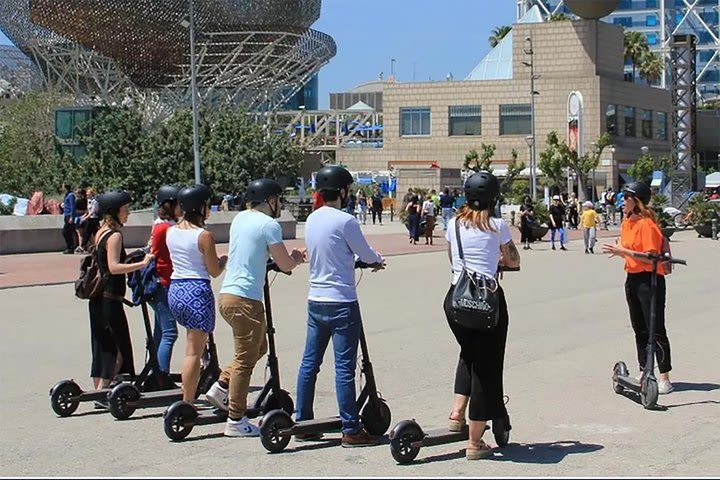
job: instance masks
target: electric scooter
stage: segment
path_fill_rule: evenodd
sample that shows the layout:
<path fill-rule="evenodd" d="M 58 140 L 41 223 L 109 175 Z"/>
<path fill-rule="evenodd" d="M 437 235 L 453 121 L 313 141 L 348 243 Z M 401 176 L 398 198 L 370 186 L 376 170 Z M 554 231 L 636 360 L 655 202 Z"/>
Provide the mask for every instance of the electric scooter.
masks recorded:
<path fill-rule="evenodd" d="M 613 389 L 616 394 L 623 394 L 626 390 L 638 393 L 642 404 L 645 409 L 652 409 L 656 407 L 659 393 L 657 380 L 654 373 L 655 359 L 655 348 L 656 308 L 657 280 L 657 270 L 659 262 L 668 262 L 672 264 L 687 265 L 686 261 L 672 257 L 668 254 L 633 252 L 633 257 L 651 260 L 652 264 L 650 310 L 648 343 L 646 348 L 647 356 L 644 373 L 640 381 L 630 375 L 626 363 L 622 361 L 617 362 L 613 368 Z"/>
<path fill-rule="evenodd" d="M 391 453 L 394 459 L 400 464 L 406 464 L 412 462 L 418 455 L 423 446 L 433 446 L 469 440 L 469 429 L 466 424 L 460 431 L 450 431 L 447 427 L 424 431 L 416 421 L 416 419 L 400 421 L 389 434 Z M 509 443 L 511 425 L 509 415 L 492 420 L 492 430 L 497 445 L 502 448 Z M 513 268 L 500 265 L 495 279 L 501 279 L 505 271 L 520 271 L 519 267 Z M 486 425 L 485 430 L 491 428 Z"/>
<path fill-rule="evenodd" d="M 292 412 L 276 409 L 267 413 L 263 418 L 261 424 L 261 443 L 269 453 L 278 453 L 283 451 L 288 444 L 292 436 L 302 434 L 316 434 L 342 431 L 342 422 L 340 416 L 294 422 L 291 417 Z M 386 402 L 377 390 L 373 368 L 370 361 L 366 339 L 363 326 L 361 321 L 359 337 L 362 355 L 361 372 L 366 378 L 366 382 L 356 401 L 363 425 L 370 435 L 383 435 L 389 427 L 391 422 L 391 412 Z M 375 268 L 373 265 L 359 261 L 355 263 L 355 268 Z"/>
<path fill-rule="evenodd" d="M 245 414 L 248 418 L 255 418 L 277 408 L 292 414 L 294 408 L 294 403 L 289 393 L 280 387 L 279 366 L 274 337 L 275 333 L 272 317 L 270 291 L 267 272 L 271 270 L 289 275 L 290 273 L 282 272 L 274 262 L 270 261 L 267 265 L 264 288 L 264 301 L 267 326 L 268 357 L 267 364 L 270 374 L 265 384 L 253 404 L 249 406 Z M 189 435 L 195 425 L 207 425 L 227 422 L 228 411 L 218 409 L 206 409 L 198 411 L 191 403 L 180 400 L 170 406 L 164 413 L 164 431 L 167 437 L 174 441 L 181 441 Z"/>

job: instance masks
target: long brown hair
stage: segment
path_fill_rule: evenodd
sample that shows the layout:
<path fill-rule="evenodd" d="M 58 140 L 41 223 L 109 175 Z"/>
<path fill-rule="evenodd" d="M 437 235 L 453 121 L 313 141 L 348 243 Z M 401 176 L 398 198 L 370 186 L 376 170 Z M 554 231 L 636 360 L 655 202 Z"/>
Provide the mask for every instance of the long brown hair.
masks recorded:
<path fill-rule="evenodd" d="M 465 204 L 456 215 L 456 221 L 465 226 L 471 228 L 476 228 L 487 233 L 489 231 L 493 232 L 497 231 L 494 223 L 490 221 L 490 210 L 486 209 L 480 210 L 473 210 Z"/>
<path fill-rule="evenodd" d="M 658 219 L 654 211 L 651 207 L 647 206 L 637 197 L 633 197 L 636 204 L 634 211 L 634 213 L 644 218 L 650 218 L 653 222 L 658 223 Z"/>

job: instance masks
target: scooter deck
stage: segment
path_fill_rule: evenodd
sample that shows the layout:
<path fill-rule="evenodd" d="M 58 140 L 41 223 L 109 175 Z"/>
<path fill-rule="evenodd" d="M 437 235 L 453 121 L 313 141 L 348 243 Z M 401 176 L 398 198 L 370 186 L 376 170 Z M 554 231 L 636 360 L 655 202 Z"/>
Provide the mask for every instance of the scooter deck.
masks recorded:
<path fill-rule="evenodd" d="M 129 404 L 138 408 L 149 408 L 167 406 L 183 399 L 183 394 L 182 389 L 178 388 L 179 389 L 164 390 L 149 392 L 143 392 L 138 400 L 133 402 L 129 401 Z"/>
<path fill-rule="evenodd" d="M 636 378 L 627 376 L 616 376 L 613 380 L 626 389 L 638 392 L 640 392 L 642 388 L 640 382 Z"/>
<path fill-rule="evenodd" d="M 293 435 L 315 433 L 329 433 L 342 431 L 342 421 L 340 417 L 325 418 L 300 421 L 296 423 L 288 430 Z"/>
<path fill-rule="evenodd" d="M 461 431 L 451 431 L 447 428 L 438 428 L 425 431 L 425 437 L 420 441 L 423 446 L 432 446 L 463 441 L 467 440 L 469 437 L 469 429 L 466 425 Z"/>

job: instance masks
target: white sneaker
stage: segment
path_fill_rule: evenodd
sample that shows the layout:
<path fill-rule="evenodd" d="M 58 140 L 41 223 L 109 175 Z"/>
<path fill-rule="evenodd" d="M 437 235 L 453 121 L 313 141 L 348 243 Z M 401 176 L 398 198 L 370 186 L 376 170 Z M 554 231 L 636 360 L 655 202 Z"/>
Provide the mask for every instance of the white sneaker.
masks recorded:
<path fill-rule="evenodd" d="M 658 393 L 662 395 L 671 393 L 674 389 L 674 387 L 670 381 L 668 380 L 658 381 Z"/>
<path fill-rule="evenodd" d="M 208 402 L 218 409 L 228 411 L 228 390 L 224 388 L 217 382 L 215 382 L 208 391 L 205 395 Z"/>
<path fill-rule="evenodd" d="M 258 437 L 260 434 L 260 428 L 252 424 L 247 417 L 244 417 L 238 421 L 227 419 L 224 435 L 228 437 Z"/>

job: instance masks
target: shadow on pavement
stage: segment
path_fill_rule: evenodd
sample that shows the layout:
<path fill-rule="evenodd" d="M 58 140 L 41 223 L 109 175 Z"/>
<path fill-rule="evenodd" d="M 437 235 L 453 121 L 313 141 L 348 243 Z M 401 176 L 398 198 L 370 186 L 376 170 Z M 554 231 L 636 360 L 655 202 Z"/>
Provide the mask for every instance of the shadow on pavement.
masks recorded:
<path fill-rule="evenodd" d="M 184 443 L 204 440 L 217 438 L 221 438 L 225 437 L 223 432 L 218 432 L 214 433 L 211 433 L 198 436 L 194 437 L 186 438 L 181 441 L 177 442 L 178 443 Z"/>
<path fill-rule="evenodd" d="M 159 418 L 163 417 L 164 413 L 165 412 L 157 412 L 153 413 L 147 413 L 143 415 L 139 415 L 130 417 L 124 420 L 120 420 L 118 421 L 124 422 L 128 421 L 141 420 L 151 418 Z"/>
<path fill-rule="evenodd" d="M 687 406 L 699 405 L 708 404 L 713 404 L 720 405 L 720 401 L 712 400 L 707 400 L 703 401 L 699 401 L 683 403 L 682 404 L 668 405 L 667 408 L 673 408 Z"/>
<path fill-rule="evenodd" d="M 559 441 L 548 443 L 522 444 L 512 443 L 500 450 L 496 451 L 495 455 L 488 460 L 505 461 L 519 463 L 550 464 L 556 464 L 562 461 L 567 455 L 576 454 L 582 454 L 594 452 L 603 449 L 604 445 L 583 443 L 578 441 Z"/>
<path fill-rule="evenodd" d="M 720 389 L 720 385 L 712 383 L 702 383 L 680 382 L 673 382 L 674 391 L 678 392 L 685 391 L 702 391 L 707 392 Z"/>
<path fill-rule="evenodd" d="M 294 446 L 283 451 L 288 453 L 295 452 L 308 451 L 339 446 L 342 444 L 341 438 L 324 438 L 320 440 L 312 442 L 294 442 Z M 365 448 L 375 448 L 381 446 L 387 446 L 390 442 L 388 437 L 385 434 L 380 440 L 378 444 L 370 447 L 362 447 Z"/>

